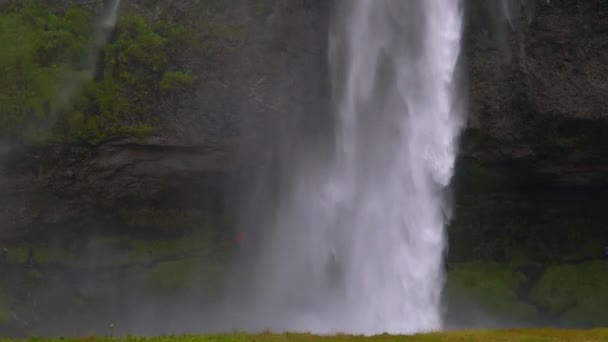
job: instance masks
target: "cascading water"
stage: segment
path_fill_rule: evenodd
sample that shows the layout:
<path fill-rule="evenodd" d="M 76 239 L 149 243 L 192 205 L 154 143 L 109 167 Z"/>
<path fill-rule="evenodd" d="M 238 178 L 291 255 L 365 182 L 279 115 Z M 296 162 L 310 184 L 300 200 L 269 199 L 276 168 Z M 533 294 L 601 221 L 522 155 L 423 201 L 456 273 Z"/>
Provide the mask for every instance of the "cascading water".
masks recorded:
<path fill-rule="evenodd" d="M 114 0 L 111 5 L 109 9 L 109 11 L 106 17 L 102 22 L 102 26 L 108 28 L 113 28 L 116 24 L 116 22 L 118 14 L 118 9 L 120 8 L 121 0 Z"/>
<path fill-rule="evenodd" d="M 330 59 L 336 118 L 335 151 L 328 160 L 294 170 L 291 187 L 268 223 L 270 232 L 256 271 L 258 281 L 253 284 L 254 300 L 249 329 L 308 331 L 318 333 L 409 333 L 441 329 L 440 297 L 443 281 L 444 228 L 446 219 L 443 191 L 450 181 L 455 160 L 457 136 L 462 123 L 461 113 L 454 101 L 455 75 L 460 49 L 462 10 L 458 0 L 348 0 L 340 3 L 330 37 Z"/>

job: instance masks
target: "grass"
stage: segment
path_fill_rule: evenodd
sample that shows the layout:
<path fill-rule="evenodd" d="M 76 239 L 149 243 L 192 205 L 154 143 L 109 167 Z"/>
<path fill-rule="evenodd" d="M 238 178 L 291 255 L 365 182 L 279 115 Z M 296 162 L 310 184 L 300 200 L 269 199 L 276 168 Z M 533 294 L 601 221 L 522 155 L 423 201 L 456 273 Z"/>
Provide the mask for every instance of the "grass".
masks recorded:
<path fill-rule="evenodd" d="M 106 337 L 60 338 L 56 339 L 48 338 L 31 338 L 27 341 L 38 342 L 162 342 L 250 342 L 256 341 L 263 342 L 285 342 L 289 341 L 298 342 L 321 341 L 336 342 L 359 341 L 382 342 L 402 341 L 406 342 L 463 341 L 490 341 L 518 342 L 553 341 L 580 341 L 591 342 L 608 341 L 608 329 L 580 330 L 533 329 L 517 329 L 513 330 L 492 330 L 458 331 L 402 336 L 385 334 L 371 337 L 346 335 L 326 336 L 319 336 L 308 334 L 296 334 L 292 333 L 282 334 L 261 334 L 253 335 L 237 333 L 233 334 L 198 336 L 193 335 L 149 337 L 130 336 L 122 338 Z M 9 339 L 0 339 L 0 342 L 9 342 Z"/>

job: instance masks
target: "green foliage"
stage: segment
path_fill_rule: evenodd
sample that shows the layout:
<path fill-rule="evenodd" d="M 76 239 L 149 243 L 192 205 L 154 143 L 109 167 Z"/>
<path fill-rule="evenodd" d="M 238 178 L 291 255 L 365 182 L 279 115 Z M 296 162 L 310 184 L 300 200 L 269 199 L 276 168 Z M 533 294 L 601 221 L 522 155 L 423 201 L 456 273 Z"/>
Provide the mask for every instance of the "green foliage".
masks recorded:
<path fill-rule="evenodd" d="M 102 79 L 89 85 L 82 96 L 74 104 L 73 110 L 67 115 L 64 123 L 76 136 L 89 140 L 99 140 L 108 135 L 128 134 L 142 137 L 154 133 L 156 121 L 153 109 L 159 94 L 159 84 L 167 67 L 168 58 L 164 50 L 166 39 L 153 31 L 141 16 L 129 15 L 121 18 L 118 24 L 117 39 L 106 46 L 104 53 L 105 68 Z"/>
<path fill-rule="evenodd" d="M 535 318 L 537 314 L 534 307 L 521 301 L 517 296 L 517 288 L 526 280 L 524 275 L 515 271 L 507 266 L 496 263 L 491 263 L 471 262 L 473 263 L 457 264 L 448 272 L 446 288 L 446 294 L 449 296 L 463 296 L 483 309 L 494 314 L 507 318 L 515 319 L 530 320 Z"/>
<path fill-rule="evenodd" d="M 188 291 L 204 292 L 210 298 L 217 298 L 221 287 L 221 283 L 225 266 L 220 265 L 206 258 L 193 258 L 181 260 L 165 262 L 156 265 L 141 275 L 140 283 L 142 287 L 153 292 L 156 296 L 171 297 L 175 297 L 182 295 Z"/>
<path fill-rule="evenodd" d="M 3 49 L 0 53 L 0 109 L 0 138 L 12 140 L 26 139 L 35 141 L 43 135 L 52 120 L 52 115 L 60 106 L 58 92 L 56 85 L 74 64 L 79 59 L 91 31 L 89 13 L 79 9 L 71 9 L 62 16 L 58 16 L 41 7 L 36 6 L 34 2 L 28 2 L 19 12 L 0 15 L 0 45 Z"/>
<path fill-rule="evenodd" d="M 541 308 L 551 314 L 561 316 L 567 322 L 594 325 L 608 325 L 608 315 L 605 314 L 608 307 L 608 262 L 602 261 L 596 261 L 575 265 L 565 265 L 549 267 L 532 290 L 531 298 Z"/>
<path fill-rule="evenodd" d="M 128 14 L 119 18 L 115 36 L 103 49 L 96 79 L 92 80 L 93 70 L 88 69 L 87 56 L 96 55 L 94 40 L 98 39 L 92 25 L 94 21 L 89 12 L 79 8 L 71 8 L 60 14 L 54 13 L 38 2 L 30 1 L 0 15 L 0 72 L 3 76 L 0 80 L 0 140 L 30 143 L 43 142 L 49 139 L 78 139 L 96 142 L 113 135 L 129 135 L 142 138 L 157 132 L 158 118 L 155 109 L 164 97 L 191 87 L 193 80 L 191 76 L 172 67 L 173 71 L 167 72 L 171 64 L 171 57 L 179 48 L 174 44 L 187 44 L 190 38 L 186 29 L 179 23 L 166 21 L 157 25 L 150 22 L 140 15 Z M 176 39 L 169 45 L 168 39 Z"/>

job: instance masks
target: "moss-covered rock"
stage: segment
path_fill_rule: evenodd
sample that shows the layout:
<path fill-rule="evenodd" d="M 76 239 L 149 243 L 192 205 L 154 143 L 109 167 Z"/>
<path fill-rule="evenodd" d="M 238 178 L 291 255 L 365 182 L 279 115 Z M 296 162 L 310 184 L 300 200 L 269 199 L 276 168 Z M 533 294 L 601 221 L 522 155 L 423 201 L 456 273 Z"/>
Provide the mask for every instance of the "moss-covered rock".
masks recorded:
<path fill-rule="evenodd" d="M 508 265 L 495 263 L 473 262 L 475 263 L 453 264 L 448 272 L 445 292 L 448 302 L 449 311 L 449 303 L 460 300 L 472 305 L 498 318 L 516 320 L 523 322 L 534 322 L 537 318 L 537 311 L 534 306 L 521 300 L 517 294 L 518 289 L 526 280 L 526 276 Z"/>
<path fill-rule="evenodd" d="M 134 275 L 140 289 L 152 295 L 163 297 L 176 298 L 194 296 L 208 300 L 216 300 L 219 296 L 223 279 L 225 272 L 225 266 L 215 262 L 211 259 L 207 258 L 194 258 L 160 263 L 149 269 Z"/>
<path fill-rule="evenodd" d="M 59 246 L 43 243 L 39 243 L 37 244 L 28 244 L 28 246 L 18 246 L 7 248 L 7 258 L 6 262 L 14 266 L 21 266 L 25 268 L 44 268 L 50 265 L 59 264 L 76 264 L 80 259 L 74 252 L 63 249 Z"/>
<path fill-rule="evenodd" d="M 597 326 L 603 326 L 608 324 L 608 316 L 606 312 L 608 305 L 608 261 L 594 261 L 580 264 L 562 265 L 555 265 L 548 268 L 533 288 L 531 294 L 531 300 L 549 314 L 560 318 L 563 323 L 577 324 Z"/>

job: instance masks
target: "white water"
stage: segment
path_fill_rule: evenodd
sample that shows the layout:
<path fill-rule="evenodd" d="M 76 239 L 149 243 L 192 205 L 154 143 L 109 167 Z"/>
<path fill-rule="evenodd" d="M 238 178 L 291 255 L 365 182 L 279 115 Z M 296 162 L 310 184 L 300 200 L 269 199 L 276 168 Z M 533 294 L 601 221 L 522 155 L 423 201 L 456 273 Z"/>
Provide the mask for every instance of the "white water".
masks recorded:
<path fill-rule="evenodd" d="M 121 1 L 122 0 L 114 0 L 111 5 L 108 13 L 104 20 L 103 19 L 102 26 L 105 28 L 113 28 L 115 27 L 118 15 L 118 11 L 120 7 Z"/>
<path fill-rule="evenodd" d="M 442 329 L 440 297 L 443 283 L 443 255 L 446 246 L 444 228 L 446 221 L 444 189 L 449 183 L 454 169 L 457 136 L 462 123 L 462 115 L 455 104 L 454 79 L 460 50 L 462 10 L 458 0 L 348 0 L 340 3 L 330 37 L 330 59 L 337 130 L 333 156 L 330 161 L 307 166 L 294 172 L 292 188 L 268 223 L 271 232 L 265 244 L 265 251 L 256 269 L 258 281 L 253 285 L 255 296 L 250 328 L 328 333 L 342 332 L 370 334 L 383 333 L 410 333 Z"/>

